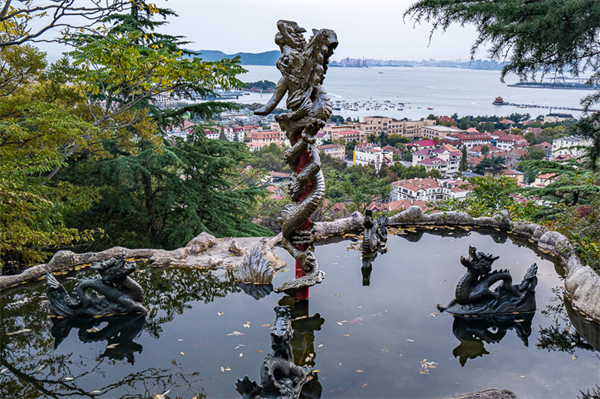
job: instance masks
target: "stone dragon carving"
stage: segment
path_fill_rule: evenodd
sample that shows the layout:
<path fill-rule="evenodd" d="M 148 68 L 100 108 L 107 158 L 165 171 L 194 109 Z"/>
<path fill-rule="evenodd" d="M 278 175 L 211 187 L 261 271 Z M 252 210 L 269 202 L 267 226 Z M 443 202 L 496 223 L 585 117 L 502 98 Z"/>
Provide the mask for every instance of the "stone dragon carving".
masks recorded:
<path fill-rule="evenodd" d="M 261 368 L 261 387 L 247 376 L 238 380 L 236 384 L 236 390 L 245 398 L 282 398 L 291 399 L 299 397 L 304 384 L 312 375 L 312 371 L 308 366 L 300 367 L 295 365 L 291 342 L 293 335 L 290 310 L 288 306 L 278 306 L 274 308 L 276 315 L 276 319 L 271 334 L 271 346 L 274 352 L 266 357 Z"/>
<path fill-rule="evenodd" d="M 362 253 L 362 264 L 361 271 L 363 279 L 363 286 L 369 286 L 373 262 L 379 253 L 383 253 L 387 252 L 387 248 L 385 248 L 385 244 L 387 241 L 387 229 L 388 217 L 385 215 L 381 215 L 375 220 L 373 220 L 372 210 L 366 210 L 365 213 L 363 239 L 360 249 Z"/>
<path fill-rule="evenodd" d="M 388 217 L 385 215 L 381 215 L 375 220 L 373 221 L 372 210 L 366 210 L 365 213 L 363 240 L 361 246 L 361 252 L 367 253 L 375 252 L 380 246 L 385 245 L 387 238 L 387 229 Z"/>
<path fill-rule="evenodd" d="M 128 276 L 135 271 L 135 262 L 126 262 L 125 253 L 120 256 L 93 264 L 91 268 L 100 274 L 92 278 L 83 278 L 76 282 L 72 295 L 68 294 L 66 290 L 51 273 L 46 273 L 47 294 L 50 304 L 50 314 L 63 317 L 83 315 L 102 315 L 132 313 L 145 314 L 146 310 L 142 304 L 144 293 L 140 285 Z"/>
<path fill-rule="evenodd" d="M 508 270 L 497 270 L 491 271 L 491 264 L 499 258 L 482 252 L 477 252 L 476 248 L 469 246 L 469 259 L 461 257 L 460 261 L 467 269 L 466 273 L 457 284 L 455 292 L 455 298 L 445 307 L 437 305 L 438 310 L 458 315 L 467 315 L 524 312 L 535 312 L 535 288 L 537 284 L 537 265 L 533 264 L 528 270 L 520 285 L 512 285 L 512 277 Z M 490 288 L 497 282 L 501 282 L 497 289 Z"/>
<path fill-rule="evenodd" d="M 332 111 L 332 106 L 328 96 L 322 85 L 330 57 L 338 44 L 335 32 L 328 29 L 313 30 L 313 34 L 307 43 L 303 35 L 305 31 L 294 22 L 281 20 L 277 22 L 278 32 L 274 41 L 280 48 L 282 54 L 276 64 L 282 75 L 275 88 L 274 94 L 264 106 L 254 112 L 258 115 L 266 115 L 272 112 L 287 93 L 287 107 L 291 112 L 287 114 L 277 115 L 276 119 L 292 145 L 284 154 L 284 160 L 295 172 L 287 188 L 291 198 L 295 203 L 286 206 L 282 211 L 282 216 L 278 221 L 282 228 L 282 245 L 301 265 L 307 275 L 286 282 L 275 290 L 279 292 L 291 292 L 321 282 L 324 276 L 314 255 L 314 233 L 310 231 L 310 217 L 323 201 L 325 192 L 325 182 L 321 167 L 319 152 L 315 144 L 316 133 L 324 126 Z"/>

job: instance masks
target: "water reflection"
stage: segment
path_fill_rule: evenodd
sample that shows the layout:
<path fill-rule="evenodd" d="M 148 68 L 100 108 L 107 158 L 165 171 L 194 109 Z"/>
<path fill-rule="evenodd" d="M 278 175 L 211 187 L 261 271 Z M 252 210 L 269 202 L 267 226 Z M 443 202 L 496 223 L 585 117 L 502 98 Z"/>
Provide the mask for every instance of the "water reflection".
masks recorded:
<path fill-rule="evenodd" d="M 132 341 L 139 336 L 146 322 L 145 316 L 141 315 L 124 315 L 104 318 L 82 317 L 72 317 L 64 319 L 60 319 L 54 318 L 51 333 L 55 340 L 54 348 L 56 349 L 70 333 L 73 328 L 78 330 L 77 336 L 81 342 L 88 343 L 106 341 L 107 345 L 105 351 L 100 357 L 106 357 L 116 360 L 121 360 L 126 359 L 128 363 L 134 364 L 135 359 L 133 354 L 142 352 L 142 345 Z M 104 324 L 106 325 L 99 329 L 98 327 Z"/>
<path fill-rule="evenodd" d="M 377 249 L 379 250 L 369 253 L 363 253 L 361 258 L 362 262 L 361 270 L 362 278 L 362 286 L 370 286 L 370 280 L 372 269 L 373 262 L 376 258 L 379 253 L 383 254 L 387 252 L 387 247 L 381 247 Z"/>
<path fill-rule="evenodd" d="M 252 296 L 254 299 L 258 300 L 263 298 L 269 295 L 273 290 L 273 284 L 247 284 L 242 282 L 238 282 L 238 286 L 248 295 Z"/>
<path fill-rule="evenodd" d="M 314 345 L 315 337 L 315 332 L 320 330 L 325 321 L 318 313 L 309 316 L 309 300 L 299 301 L 294 298 L 289 296 L 285 296 L 278 303 L 282 306 L 287 305 L 290 309 L 294 333 L 291 342 L 292 349 L 296 365 L 301 366 L 306 366 L 315 367 L 316 354 Z M 304 385 L 301 393 L 301 397 L 306 398 L 320 398 L 323 390 L 322 386 L 318 380 L 319 373 L 314 373 L 313 378 Z"/>
<path fill-rule="evenodd" d="M 484 343 L 499 343 L 504 337 L 508 330 L 514 329 L 517 335 L 526 347 L 528 346 L 528 339 L 532 332 L 531 325 L 535 313 L 523 313 L 521 314 L 503 314 L 487 316 L 481 316 L 474 318 L 466 318 L 455 316 L 452 329 L 454 336 L 462 343 L 453 350 L 453 355 L 459 358 L 460 366 L 464 366 L 469 359 L 473 359 L 490 353 L 486 349 Z"/>

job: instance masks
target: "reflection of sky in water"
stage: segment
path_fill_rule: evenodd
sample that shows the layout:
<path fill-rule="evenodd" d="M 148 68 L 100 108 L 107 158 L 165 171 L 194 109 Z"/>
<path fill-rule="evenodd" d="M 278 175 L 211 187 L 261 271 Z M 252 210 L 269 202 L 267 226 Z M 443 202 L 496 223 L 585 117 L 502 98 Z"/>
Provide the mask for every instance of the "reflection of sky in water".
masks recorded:
<path fill-rule="evenodd" d="M 392 235 L 388 242 L 389 252 L 374 259 L 370 286 L 362 286 L 360 252 L 347 249 L 349 240 L 317 246 L 316 255 L 327 276 L 322 284 L 311 289 L 309 316 L 319 313 L 325 321 L 314 334 L 315 364 L 324 397 L 444 397 L 490 388 L 510 389 L 520 397 L 576 397 L 580 390 L 592 389 L 598 380 L 598 357 L 596 352 L 576 348 L 567 352 L 538 349 L 540 329 L 554 326 L 559 313 L 544 315 L 539 311 L 559 304 L 551 289 L 563 285 L 550 261 L 542 259 L 530 249 L 510 242 L 497 244 L 490 236 L 474 234 L 456 240 L 457 229 L 444 237 L 426 234 L 416 243 Z M 3 339 L 3 354 L 10 366 L 38 379 L 62 379 L 81 390 L 80 395 L 131 379 L 132 386 L 115 387 L 100 397 L 111 398 L 131 394 L 142 397 L 171 390 L 169 396 L 190 397 L 202 392 L 211 397 L 236 397 L 235 381 L 247 375 L 258 382 L 262 360 L 270 350 L 269 328 L 275 317 L 273 309 L 284 296 L 272 294 L 258 301 L 241 292 L 230 293 L 205 304 L 205 276 L 201 270 L 168 270 L 138 273 L 138 279 L 150 278 L 157 290 L 148 295 L 149 321 L 134 341 L 143 348 L 134 354 L 135 362 L 100 357 L 106 350 L 107 341 L 82 343 L 74 329 L 55 351 L 50 331 L 51 323 L 45 320 L 32 327 L 35 317 L 45 316 L 45 308 L 38 305 L 41 298 L 36 298 L 22 308 L 30 315 L 20 320 L 18 306 L 6 304 L 43 292 L 43 287 L 9 293 L 2 298 L 3 333 L 26 327 L 34 330 Z M 531 263 L 538 263 L 537 310 L 527 348 L 513 330 L 508 330 L 500 343 L 483 343 L 488 354 L 467 361 L 463 368 L 452 352 L 461 343 L 452 333 L 453 317 L 438 313 L 435 304 L 445 305 L 454 295 L 455 285 L 466 271 L 458 259 L 467 253 L 469 245 L 499 256 L 494 268 L 510 269 L 514 282 L 519 283 Z M 0 375 L 5 397 L 15 394 L 4 390 L 14 386 L 28 386 L 28 392 L 20 391 L 19 397 L 37 397 L 41 394 L 23 382 L 18 383 L 10 370 Z M 68 368 L 57 368 L 58 362 L 36 371 L 45 360 L 68 356 Z M 427 375 L 421 374 L 423 359 L 436 363 Z M 292 275 L 290 271 L 274 277 L 276 287 Z M 224 284 L 220 292 L 213 287 L 212 293 L 238 291 L 237 287 Z M 281 248 L 277 254 L 289 262 L 290 258 Z M 561 322 L 559 330 L 564 332 L 569 323 Z M 58 384 L 44 384 L 54 392 Z M 106 322 L 94 327 L 102 330 Z"/>

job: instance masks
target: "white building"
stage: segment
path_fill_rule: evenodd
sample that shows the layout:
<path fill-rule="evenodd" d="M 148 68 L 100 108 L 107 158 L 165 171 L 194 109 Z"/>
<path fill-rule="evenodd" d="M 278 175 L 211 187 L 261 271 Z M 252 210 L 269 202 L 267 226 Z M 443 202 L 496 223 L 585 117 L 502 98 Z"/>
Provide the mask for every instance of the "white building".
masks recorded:
<path fill-rule="evenodd" d="M 370 143 L 364 143 L 356 146 L 354 151 L 353 160 L 353 165 L 365 165 L 370 164 L 374 165 L 376 170 L 379 171 L 383 163 L 389 165 L 393 165 L 393 152 L 384 150 L 378 145 Z"/>
<path fill-rule="evenodd" d="M 442 175 L 447 176 L 451 176 L 457 174 L 462 156 L 462 152 L 450 147 L 445 148 L 443 147 L 432 149 L 423 149 L 412 153 L 412 166 L 424 166 L 428 171 L 434 169 L 439 170 Z"/>
<path fill-rule="evenodd" d="M 424 201 L 436 201 L 450 198 L 459 199 L 465 199 L 469 191 L 469 183 L 459 180 L 447 180 L 427 178 L 402 179 L 392 183 L 392 197 L 394 201 L 399 201 L 405 199 Z"/>
<path fill-rule="evenodd" d="M 552 145 L 552 153 L 554 157 L 561 155 L 570 155 L 574 157 L 581 157 L 584 153 L 585 149 L 576 147 L 584 147 L 591 146 L 593 140 L 588 139 L 578 136 L 570 136 L 554 139 Z"/>

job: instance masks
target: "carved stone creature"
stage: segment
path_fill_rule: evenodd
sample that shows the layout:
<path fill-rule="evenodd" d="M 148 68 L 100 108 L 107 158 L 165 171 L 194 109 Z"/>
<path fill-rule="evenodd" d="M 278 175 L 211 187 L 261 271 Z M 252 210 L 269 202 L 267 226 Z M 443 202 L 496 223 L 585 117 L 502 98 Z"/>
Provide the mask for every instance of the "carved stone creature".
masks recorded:
<path fill-rule="evenodd" d="M 238 380 L 236 384 L 236 390 L 245 398 L 282 398 L 289 399 L 298 398 L 304 384 L 312 373 L 308 366 L 300 367 L 295 365 L 291 344 L 293 334 L 289 306 L 275 306 L 276 318 L 271 335 L 271 346 L 274 352 L 266 357 L 261 368 L 261 387 L 247 376 Z"/>
<path fill-rule="evenodd" d="M 528 270 L 520 285 L 512 285 L 512 277 L 508 270 L 497 270 L 491 271 L 491 264 L 499 258 L 482 252 L 477 252 L 476 247 L 469 247 L 469 258 L 467 259 L 461 256 L 461 262 L 467 269 L 466 274 L 461 278 L 456 287 L 455 298 L 445 307 L 437 305 L 438 310 L 458 315 L 470 315 L 519 312 L 535 312 L 535 288 L 537 284 L 537 265 L 533 264 Z M 490 288 L 499 281 L 503 282 L 494 290 Z"/>
<path fill-rule="evenodd" d="M 366 210 L 365 214 L 363 239 L 360 252 L 367 253 L 375 252 L 380 246 L 384 246 L 387 240 L 387 229 L 388 217 L 385 215 L 381 215 L 374 221 L 373 219 L 372 210 Z"/>
<path fill-rule="evenodd" d="M 336 33 L 330 29 L 313 30 L 313 34 L 307 43 L 303 35 L 306 30 L 298 26 L 296 22 L 280 20 L 277 24 L 278 30 L 275 41 L 279 46 L 282 54 L 276 65 L 282 75 L 275 88 L 274 94 L 265 106 L 255 111 L 256 115 L 266 115 L 272 112 L 287 92 L 287 108 L 292 111 L 288 114 L 279 115 L 275 118 L 293 146 L 284 152 L 284 160 L 296 173 L 292 175 L 288 190 L 294 204 L 287 205 L 282 211 L 282 216 L 278 221 L 282 228 L 282 245 L 300 264 L 307 275 L 290 281 L 275 290 L 289 292 L 314 285 L 322 281 L 324 274 L 319 268 L 314 253 L 314 245 L 315 235 L 307 224 L 312 214 L 320 205 L 324 198 L 325 190 L 325 182 L 321 167 L 319 152 L 315 144 L 317 132 L 324 126 L 332 111 L 330 99 L 322 86 L 330 57 L 338 44 Z"/>
<path fill-rule="evenodd" d="M 144 293 L 140 285 L 128 276 L 135 270 L 135 262 L 126 262 L 125 253 L 117 258 L 112 258 L 92 265 L 92 269 L 97 270 L 100 275 L 92 278 L 84 278 L 77 281 L 73 290 L 73 294 L 69 295 L 66 290 L 51 273 L 46 273 L 47 293 L 50 304 L 50 314 L 64 317 L 82 315 L 103 315 L 129 313 L 145 314 L 146 310 L 142 304 Z"/>

